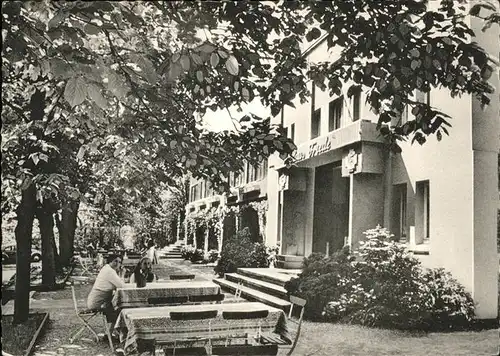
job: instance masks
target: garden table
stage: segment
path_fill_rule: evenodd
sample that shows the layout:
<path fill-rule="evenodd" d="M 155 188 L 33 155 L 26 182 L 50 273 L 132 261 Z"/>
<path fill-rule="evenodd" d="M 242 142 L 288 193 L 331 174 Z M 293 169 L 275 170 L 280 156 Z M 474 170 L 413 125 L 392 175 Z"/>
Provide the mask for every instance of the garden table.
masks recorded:
<path fill-rule="evenodd" d="M 225 338 L 233 335 L 235 331 L 248 333 L 250 335 L 255 335 L 259 332 L 274 332 L 282 336 L 285 340 L 289 340 L 286 316 L 282 310 L 259 302 L 245 302 L 241 303 L 209 304 L 168 306 L 158 307 L 123 309 L 116 322 L 114 328 L 120 335 L 125 352 L 136 351 L 138 341 L 152 343 L 156 342 L 163 344 L 183 339 L 208 337 L 213 340 L 213 344 L 224 344 Z M 193 320 L 172 320 L 169 312 L 183 312 L 212 311 L 217 310 L 217 314 L 213 319 Z M 256 319 L 223 319 L 223 312 L 252 312 L 268 310 L 268 314 L 264 318 Z M 182 344 L 177 343 L 177 347 L 182 347 Z M 191 344 L 187 344 L 183 346 L 188 348 Z"/>
<path fill-rule="evenodd" d="M 135 283 L 127 283 L 125 287 L 117 289 L 112 301 L 113 305 L 116 309 L 127 308 L 148 307 L 148 298 L 169 297 L 183 297 L 209 295 L 215 295 L 220 293 L 220 286 L 210 281 L 167 281 L 148 283 L 145 288 L 137 288 Z"/>

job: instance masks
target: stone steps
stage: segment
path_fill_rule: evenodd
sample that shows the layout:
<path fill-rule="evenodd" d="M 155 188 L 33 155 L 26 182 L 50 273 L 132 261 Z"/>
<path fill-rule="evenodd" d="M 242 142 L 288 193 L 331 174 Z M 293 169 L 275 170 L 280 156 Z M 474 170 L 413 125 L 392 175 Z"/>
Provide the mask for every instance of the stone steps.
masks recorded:
<path fill-rule="evenodd" d="M 285 300 L 288 300 L 287 292 L 286 289 L 279 285 L 243 275 L 236 273 L 229 273 L 225 275 L 225 279 L 232 282 L 239 283 L 241 282 L 243 285 L 257 290 L 271 295 Z"/>
<path fill-rule="evenodd" d="M 277 255 L 276 258 L 276 265 L 278 268 L 287 269 L 298 269 L 302 268 L 302 265 L 304 257 L 303 256 L 289 255 Z"/>
<path fill-rule="evenodd" d="M 240 287 L 241 292 L 240 296 L 248 300 L 253 301 L 258 301 L 263 303 L 283 310 L 287 312 L 291 304 L 289 301 L 273 296 L 258 290 L 252 288 L 247 286 L 239 286 L 238 283 L 230 281 L 226 279 L 221 278 L 213 279 L 214 283 L 219 284 L 222 289 L 234 292 Z"/>
<path fill-rule="evenodd" d="M 282 287 L 292 278 L 297 274 L 300 273 L 300 270 L 285 270 L 281 269 L 253 268 L 238 268 L 237 273 L 245 276 L 271 283 L 276 284 Z"/>

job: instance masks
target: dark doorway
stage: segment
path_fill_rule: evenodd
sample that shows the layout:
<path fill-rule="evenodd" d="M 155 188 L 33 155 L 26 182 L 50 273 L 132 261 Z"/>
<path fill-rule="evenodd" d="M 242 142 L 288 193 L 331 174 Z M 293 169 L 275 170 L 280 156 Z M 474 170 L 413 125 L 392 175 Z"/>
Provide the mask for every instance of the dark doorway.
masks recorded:
<path fill-rule="evenodd" d="M 344 246 L 344 239 L 348 235 L 349 219 L 349 191 L 350 183 L 349 178 L 342 177 L 340 164 L 330 164 L 316 168 L 315 177 L 314 211 L 313 226 L 313 252 L 317 252 L 326 253 L 328 242 L 330 254 L 340 249 Z"/>
<path fill-rule="evenodd" d="M 223 241 L 226 241 L 231 238 L 236 234 L 236 218 L 234 214 L 233 213 L 229 213 L 224 217 L 223 224 Z"/>
<path fill-rule="evenodd" d="M 259 223 L 258 215 L 257 211 L 250 207 L 246 207 L 243 211 L 241 215 L 241 226 L 240 230 L 245 229 L 243 228 L 248 227 L 253 242 L 262 242 L 262 237 L 260 236 Z"/>

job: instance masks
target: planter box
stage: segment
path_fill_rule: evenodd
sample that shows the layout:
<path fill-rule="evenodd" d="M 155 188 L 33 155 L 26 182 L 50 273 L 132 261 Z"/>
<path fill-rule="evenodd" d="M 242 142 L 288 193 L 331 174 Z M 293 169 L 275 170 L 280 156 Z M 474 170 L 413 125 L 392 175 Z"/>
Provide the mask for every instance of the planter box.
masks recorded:
<path fill-rule="evenodd" d="M 2 352 L 4 352 L 14 356 L 29 356 L 33 350 L 36 342 L 46 326 L 49 319 L 49 313 L 33 313 L 29 315 L 28 323 L 20 324 L 16 326 L 12 325 L 13 315 L 2 315 Z"/>

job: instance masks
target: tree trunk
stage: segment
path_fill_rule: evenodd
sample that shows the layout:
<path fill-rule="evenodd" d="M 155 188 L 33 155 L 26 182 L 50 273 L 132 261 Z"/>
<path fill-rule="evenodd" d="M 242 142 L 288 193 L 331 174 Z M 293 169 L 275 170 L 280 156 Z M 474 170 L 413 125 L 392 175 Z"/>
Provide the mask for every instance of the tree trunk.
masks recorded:
<path fill-rule="evenodd" d="M 54 254 L 54 258 L 55 266 L 57 272 L 62 272 L 62 265 L 60 261 L 60 257 L 58 251 L 55 238 L 55 234 L 53 234 L 52 237 L 51 241 L 52 249 Z"/>
<path fill-rule="evenodd" d="M 57 246 L 55 240 L 55 235 L 54 238 L 52 242 L 55 258 L 56 267 L 56 271 L 61 272 L 62 272 L 62 265 L 60 257 L 60 253 L 58 251 Z M 61 222 L 58 215 L 57 211 L 54 215 L 54 219 L 58 234 L 58 238 L 60 242 L 61 240 L 60 234 L 61 232 Z"/>
<path fill-rule="evenodd" d="M 23 191 L 21 201 L 17 209 L 17 224 L 15 230 L 16 243 L 17 247 L 16 258 L 16 275 L 14 313 L 14 323 L 22 323 L 28 320 L 30 302 L 29 304 L 30 281 L 31 244 L 33 225 L 35 215 L 36 197 L 36 190 L 34 184 L 30 184 L 30 186 Z"/>
<path fill-rule="evenodd" d="M 50 286 L 55 286 L 56 282 L 56 267 L 54 250 L 55 244 L 53 246 L 54 234 L 54 225 L 53 212 L 45 206 L 43 206 L 38 209 L 36 215 L 39 222 L 41 238 L 42 266 L 42 284 Z"/>
<path fill-rule="evenodd" d="M 62 266 L 69 266 L 72 258 L 74 254 L 74 240 L 76 228 L 79 205 L 79 201 L 69 201 L 63 206 L 62 213 L 62 218 L 60 224 L 59 232 L 60 240 L 60 261 Z"/>

